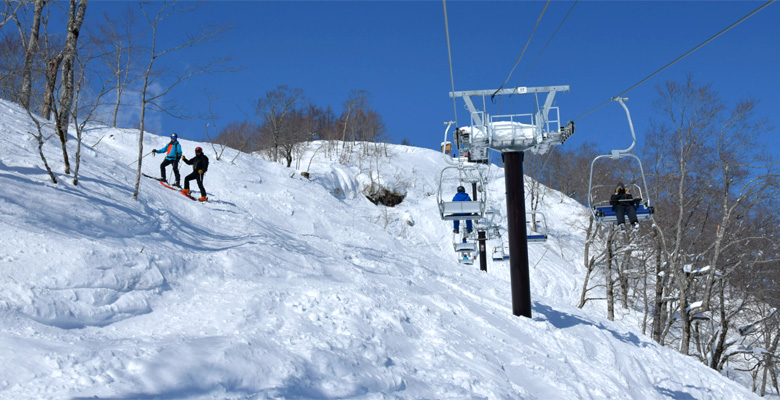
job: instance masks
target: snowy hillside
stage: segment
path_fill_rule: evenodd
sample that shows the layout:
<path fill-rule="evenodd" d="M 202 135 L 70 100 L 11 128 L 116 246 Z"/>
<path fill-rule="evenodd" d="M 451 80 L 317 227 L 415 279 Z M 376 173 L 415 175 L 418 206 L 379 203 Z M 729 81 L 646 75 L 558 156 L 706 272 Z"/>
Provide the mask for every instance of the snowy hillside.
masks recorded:
<path fill-rule="evenodd" d="M 217 161 L 210 145 L 181 140 L 185 156 L 201 145 L 212 161 L 204 183 L 212 201 L 201 205 L 144 177 L 137 202 L 132 200 L 138 135 L 132 131 L 93 127 L 85 133 L 79 187 L 63 174 L 61 148 L 55 135 L 44 145 L 44 153 L 61 182 L 53 185 L 42 166 L 29 117 L 11 103 L 0 101 L 0 222 L 3 229 L 0 254 L 0 399 L 122 398 L 231 399 L 261 398 L 538 399 L 752 399 L 754 394 L 716 372 L 596 313 L 575 309 L 582 281 L 582 236 L 570 227 L 584 222 L 582 207 L 555 193 L 546 196 L 545 213 L 552 240 L 529 247 L 534 317 L 527 319 L 513 316 L 507 262 L 488 260 L 488 273 L 457 261 L 450 242 L 452 226 L 439 218 L 436 202 L 438 172 L 446 165 L 437 151 L 393 145 L 374 178 L 407 195 L 396 208 L 377 207 L 359 193 L 370 177 L 359 172 L 357 157 L 344 165 L 321 151 L 303 156 L 302 170 L 314 153 L 308 180 L 292 169 L 244 154 L 231 163 L 235 153 L 229 150 Z M 503 171 L 493 167 L 490 186 L 492 205 L 505 210 Z M 145 157 L 143 171 L 157 176 L 162 157 Z M 145 151 L 164 146 L 168 138 L 145 134 Z M 75 154 L 75 138 L 70 138 L 69 152 Z"/>

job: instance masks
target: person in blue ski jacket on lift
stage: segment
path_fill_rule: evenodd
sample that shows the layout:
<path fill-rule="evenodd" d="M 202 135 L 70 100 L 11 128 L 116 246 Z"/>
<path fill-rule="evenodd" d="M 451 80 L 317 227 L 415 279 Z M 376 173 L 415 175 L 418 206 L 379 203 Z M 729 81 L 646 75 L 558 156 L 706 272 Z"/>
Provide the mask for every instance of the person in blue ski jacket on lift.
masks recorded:
<path fill-rule="evenodd" d="M 472 201 L 468 194 L 466 192 L 464 186 L 460 186 L 457 188 L 457 192 L 452 201 Z M 459 232 L 460 220 L 454 220 L 454 228 L 453 233 L 458 234 Z M 469 218 L 467 221 L 466 219 L 467 232 L 470 233 L 472 232 L 472 222 Z M 454 214 L 457 215 L 467 215 L 465 214 Z"/>
<path fill-rule="evenodd" d="M 166 166 L 171 165 L 173 169 L 175 178 L 175 182 L 173 186 L 180 187 L 180 175 L 178 167 L 179 160 L 182 155 L 182 151 L 181 146 L 178 141 L 178 137 L 176 133 L 171 134 L 171 140 L 167 146 L 158 150 L 158 149 L 152 150 L 153 154 L 161 154 L 165 152 L 166 156 L 160 166 L 161 174 L 160 180 L 164 182 L 167 181 L 166 176 Z"/>

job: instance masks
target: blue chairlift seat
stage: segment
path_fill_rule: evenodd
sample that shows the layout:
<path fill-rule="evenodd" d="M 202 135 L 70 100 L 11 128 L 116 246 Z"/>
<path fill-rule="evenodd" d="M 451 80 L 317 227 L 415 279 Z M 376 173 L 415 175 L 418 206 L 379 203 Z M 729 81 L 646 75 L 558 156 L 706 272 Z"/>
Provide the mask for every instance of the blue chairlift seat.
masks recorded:
<path fill-rule="evenodd" d="M 546 242 L 547 238 L 547 235 L 542 233 L 533 233 L 531 234 L 527 234 L 527 242 L 530 243 L 535 243 Z"/>
<path fill-rule="evenodd" d="M 598 206 L 594 208 L 594 213 L 600 222 L 610 222 L 617 223 L 617 213 L 613 210 L 611 206 Z M 643 221 L 650 220 L 654 212 L 654 208 L 651 206 L 649 207 L 644 204 L 641 204 L 641 198 L 637 198 L 631 200 L 635 208 L 638 221 Z"/>

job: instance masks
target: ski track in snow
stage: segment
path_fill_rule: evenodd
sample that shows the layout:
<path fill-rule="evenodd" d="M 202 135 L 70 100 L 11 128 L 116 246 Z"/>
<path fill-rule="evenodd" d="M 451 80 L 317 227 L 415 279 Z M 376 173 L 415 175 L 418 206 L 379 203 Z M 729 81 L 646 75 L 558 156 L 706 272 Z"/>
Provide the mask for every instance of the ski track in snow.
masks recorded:
<path fill-rule="evenodd" d="M 0 262 L 0 399 L 162 398 L 229 399 L 314 398 L 409 399 L 663 399 L 753 398 L 748 390 L 695 361 L 660 346 L 636 330 L 600 317 L 603 308 L 593 302 L 584 310 L 576 309 L 582 278 L 582 231 L 571 227 L 587 218 L 582 207 L 552 191 L 546 195 L 544 210 L 551 238 L 547 243 L 529 245 L 534 318 L 513 317 L 508 262 L 488 260 L 488 274 L 457 262 L 451 243 L 451 223 L 440 220 L 435 197 L 439 172 L 446 164 L 435 151 L 391 145 L 377 175 L 362 174 L 356 157 L 341 165 L 338 154 L 318 149 L 318 142 L 301 158 L 312 178 L 304 179 L 294 170 L 244 154 L 237 156 L 228 148 L 222 160 L 214 160 L 211 145 L 181 140 L 185 155 L 202 146 L 212 160 L 205 182 L 211 201 L 201 205 L 162 187 L 152 179 L 141 178 L 138 202 L 131 199 L 136 175 L 137 135 L 135 131 L 92 126 L 85 133 L 78 187 L 63 172 L 61 150 L 55 136 L 43 150 L 60 183 L 52 184 L 41 164 L 28 116 L 11 103 L 0 100 L 0 220 L 5 227 Z M 373 180 L 406 193 L 404 202 L 393 208 L 376 207 L 360 193 Z M 493 168 L 488 186 L 493 208 L 505 215 L 503 170 Z M 156 177 L 162 157 L 144 157 L 141 170 Z M 144 152 L 162 146 L 168 139 L 145 133 Z M 75 154 L 75 138 L 69 138 L 68 152 Z"/>

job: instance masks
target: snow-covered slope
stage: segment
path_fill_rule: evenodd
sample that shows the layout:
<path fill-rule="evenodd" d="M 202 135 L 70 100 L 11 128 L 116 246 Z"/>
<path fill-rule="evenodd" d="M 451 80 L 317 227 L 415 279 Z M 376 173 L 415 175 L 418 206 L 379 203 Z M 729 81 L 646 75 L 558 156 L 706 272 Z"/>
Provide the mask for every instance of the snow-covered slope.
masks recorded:
<path fill-rule="evenodd" d="M 78 187 L 63 172 L 59 142 L 52 136 L 43 149 L 61 184 L 52 184 L 42 166 L 29 117 L 10 102 L 0 103 L 0 270 L 0 398 L 181 398 L 212 399 L 246 398 L 561 399 L 752 398 L 752 393 L 692 359 L 660 346 L 639 333 L 576 307 L 581 282 L 582 236 L 572 227 L 583 222 L 581 207 L 553 192 L 546 197 L 545 212 L 552 239 L 529 250 L 534 317 L 513 317 L 508 263 L 489 260 L 487 273 L 457 262 L 451 243 L 451 225 L 440 220 L 435 203 L 439 171 L 445 165 L 440 154 L 424 149 L 392 145 L 373 178 L 408 195 L 394 208 L 377 207 L 359 193 L 370 177 L 359 172 L 357 156 L 343 164 L 316 143 L 300 163 L 304 171 L 313 155 L 308 181 L 293 169 L 255 157 L 228 151 L 217 161 L 210 145 L 182 140 L 185 155 L 192 156 L 196 145 L 203 146 L 212 161 L 205 182 L 212 202 L 196 203 L 144 177 L 138 201 L 132 200 L 138 137 L 135 131 L 93 127 L 85 133 Z M 505 209 L 503 171 L 493 168 L 489 185 L 493 207 Z M 145 157 L 143 171 L 157 176 L 160 158 Z M 162 147 L 167 138 L 146 134 L 145 150 Z M 75 139 L 68 142 L 70 154 L 75 153 Z"/>

